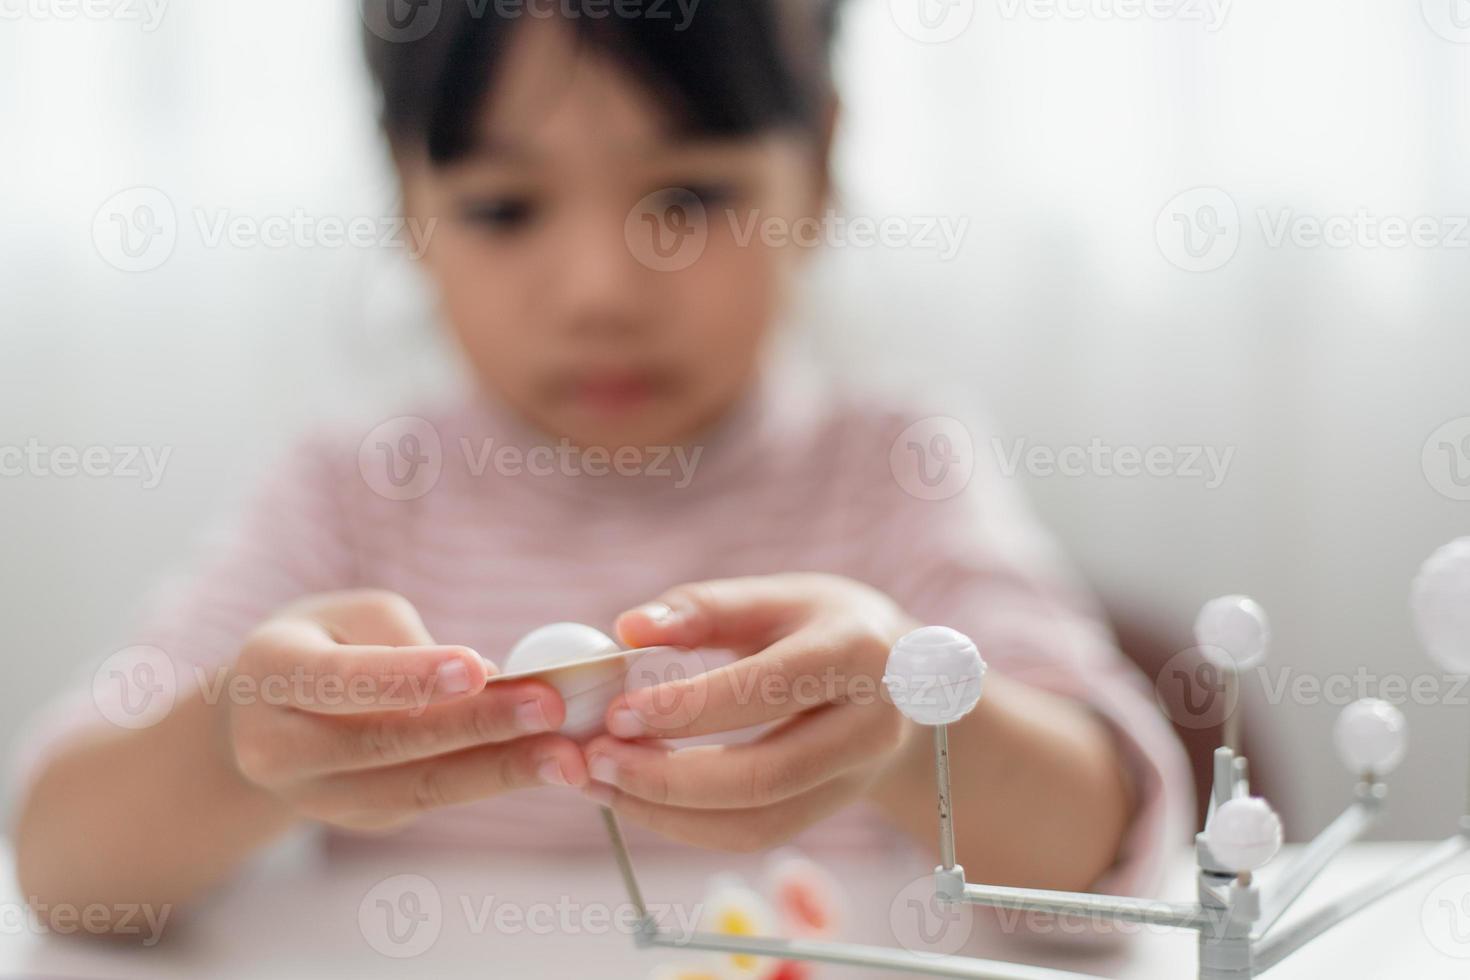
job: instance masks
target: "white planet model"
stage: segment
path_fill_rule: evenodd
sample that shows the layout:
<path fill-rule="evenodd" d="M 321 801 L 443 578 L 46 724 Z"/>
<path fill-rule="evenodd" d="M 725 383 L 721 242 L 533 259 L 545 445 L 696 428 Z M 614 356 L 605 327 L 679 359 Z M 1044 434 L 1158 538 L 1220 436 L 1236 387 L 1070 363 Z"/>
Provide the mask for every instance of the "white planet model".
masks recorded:
<path fill-rule="evenodd" d="M 1202 607 L 1194 626 L 1195 640 L 1202 654 L 1219 668 L 1240 671 L 1250 670 L 1264 661 L 1271 636 L 1264 609 L 1251 598 L 1241 595 L 1230 595 L 1211 600 Z"/>
<path fill-rule="evenodd" d="M 1401 711 L 1390 703 L 1379 699 L 1362 699 L 1345 708 L 1339 716 L 1334 733 L 1335 743 L 1345 766 L 1355 775 L 1387 776 L 1403 761 L 1407 748 L 1407 722 Z"/>
<path fill-rule="evenodd" d="M 1256 870 L 1271 862 L 1283 845 L 1283 831 L 1280 819 L 1265 800 L 1257 797 L 1227 800 L 1215 813 L 1206 828 L 1209 850 L 1225 869 L 1238 874 Z"/>
<path fill-rule="evenodd" d="M 558 731 L 574 739 L 587 738 L 602 731 L 605 713 L 612 702 L 623 691 L 631 657 L 648 652 L 644 650 L 622 650 L 614 640 L 592 627 L 574 623 L 556 623 L 533 630 L 512 648 L 501 673 L 491 678 L 490 683 L 532 678 L 548 683 L 562 696 L 566 707 L 566 719 Z"/>
<path fill-rule="evenodd" d="M 1462 537 L 1438 549 L 1423 565 L 1412 586 L 1411 604 L 1418 633 L 1428 652 L 1446 671 L 1457 674 L 1470 674 L 1470 537 Z"/>
<path fill-rule="evenodd" d="M 890 652 L 883 680 L 894 703 L 905 716 L 922 725 L 935 726 L 955 723 L 969 713 L 980 700 L 986 666 L 975 644 L 965 635 L 947 627 L 929 626 L 911 632 L 899 639 Z"/>

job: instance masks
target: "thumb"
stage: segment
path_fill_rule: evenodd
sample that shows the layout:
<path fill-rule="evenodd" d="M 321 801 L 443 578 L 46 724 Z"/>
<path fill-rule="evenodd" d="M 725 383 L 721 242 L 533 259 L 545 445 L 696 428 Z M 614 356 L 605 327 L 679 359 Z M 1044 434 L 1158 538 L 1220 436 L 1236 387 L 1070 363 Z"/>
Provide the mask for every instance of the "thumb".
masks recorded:
<path fill-rule="evenodd" d="M 615 624 L 620 641 L 631 647 L 668 646 L 725 648 L 748 652 L 764 648 L 790 632 L 808 611 L 808 602 L 787 576 L 753 576 L 684 584 L 664 592 L 658 599 L 621 614 Z"/>

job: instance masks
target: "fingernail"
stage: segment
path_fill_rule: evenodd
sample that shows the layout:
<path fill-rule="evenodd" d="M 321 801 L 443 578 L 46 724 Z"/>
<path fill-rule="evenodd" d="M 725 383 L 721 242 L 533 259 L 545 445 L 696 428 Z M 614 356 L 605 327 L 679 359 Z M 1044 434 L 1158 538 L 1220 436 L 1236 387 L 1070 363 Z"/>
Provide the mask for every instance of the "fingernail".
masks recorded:
<path fill-rule="evenodd" d="M 437 670 L 436 681 L 440 691 L 445 694 L 452 695 L 467 693 L 471 687 L 467 665 L 461 660 L 456 659 L 444 663 Z"/>
<path fill-rule="evenodd" d="M 610 734 L 620 738 L 636 738 L 642 736 L 645 732 L 645 728 L 638 716 L 631 709 L 621 708 L 612 712 L 608 720 L 607 727 Z"/>
<path fill-rule="evenodd" d="M 551 726 L 545 710 L 540 701 L 534 699 L 520 703 L 515 710 L 515 719 L 518 729 L 527 732 L 540 732 L 549 730 Z"/>
<path fill-rule="evenodd" d="M 640 614 L 656 625 L 661 626 L 666 626 L 674 622 L 677 618 L 677 614 L 668 604 L 661 602 L 652 602 L 639 607 L 634 611 Z"/>
<path fill-rule="evenodd" d="M 537 769 L 538 776 L 541 782 L 550 785 L 569 786 L 570 784 L 559 761 L 553 758 L 549 758 L 542 762 Z"/>
<path fill-rule="evenodd" d="M 610 806 L 615 798 L 615 791 L 604 785 L 593 783 L 582 788 L 581 792 L 585 797 L 602 806 Z"/>
<path fill-rule="evenodd" d="M 610 785 L 617 785 L 618 779 L 618 767 L 616 761 L 605 755 L 594 755 L 589 763 L 589 775 L 593 780 Z"/>

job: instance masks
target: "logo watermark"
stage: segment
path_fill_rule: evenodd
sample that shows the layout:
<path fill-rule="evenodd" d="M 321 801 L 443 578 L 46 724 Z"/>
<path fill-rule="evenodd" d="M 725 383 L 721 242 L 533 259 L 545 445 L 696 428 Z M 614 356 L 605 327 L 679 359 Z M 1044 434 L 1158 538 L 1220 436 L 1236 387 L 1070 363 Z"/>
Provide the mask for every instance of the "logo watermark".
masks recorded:
<path fill-rule="evenodd" d="M 138 25 L 147 34 L 157 30 L 167 12 L 170 0 L 0 0 L 0 21 L 70 22 L 79 21 L 108 21 Z"/>
<path fill-rule="evenodd" d="M 190 221 L 184 222 L 169 196 L 156 187 L 140 186 L 121 191 L 106 200 L 95 213 L 92 226 L 92 240 L 100 257 L 113 268 L 132 274 L 160 269 L 174 254 L 182 231 L 190 229 L 205 249 L 377 249 L 401 251 L 413 258 L 421 257 L 437 227 L 438 218 L 422 220 L 405 216 L 317 214 L 298 207 L 287 213 L 263 214 L 242 213 L 229 208 L 192 208 L 187 214 Z"/>
<path fill-rule="evenodd" d="M 1205 31 L 1214 33 L 1223 27 L 1233 5 L 1233 0 L 998 0 L 1001 17 L 1006 20 L 1028 19 L 1071 22 L 1149 21 L 1203 24 Z"/>
<path fill-rule="evenodd" d="M 173 909 L 169 904 L 158 906 L 141 903 L 104 904 L 94 903 L 79 906 L 71 903 L 45 903 L 33 896 L 25 903 L 0 902 L 0 936 L 88 934 L 98 936 L 137 937 L 141 946 L 150 947 L 157 945 Z"/>
<path fill-rule="evenodd" d="M 397 959 L 415 958 L 431 950 L 449 924 L 471 935 L 597 936 L 617 934 L 631 937 L 639 933 L 642 919 L 638 909 L 630 903 L 581 902 L 565 894 L 549 901 L 522 902 L 490 894 L 455 893 L 447 896 L 431 879 L 419 874 L 402 874 L 379 881 L 365 893 L 358 907 L 359 932 L 371 948 L 382 955 Z M 652 903 L 646 910 L 659 926 L 685 935 L 693 932 L 701 918 L 702 907 Z"/>
<path fill-rule="evenodd" d="M 92 700 L 101 716 L 117 727 L 136 730 L 151 727 L 164 719 L 173 708 L 182 689 L 196 692 L 206 704 L 261 705 L 292 707 L 308 704 L 323 709 L 402 710 L 418 718 L 434 700 L 441 678 L 437 675 L 389 673 L 343 675 L 314 672 L 300 665 L 288 671 L 260 675 L 238 672 L 226 665 L 209 667 L 199 664 L 182 665 L 157 646 L 140 645 L 126 648 L 107 657 L 92 674 Z"/>
<path fill-rule="evenodd" d="M 1090 477 L 1136 479 L 1141 477 L 1198 481 L 1208 490 L 1218 489 L 1226 480 L 1236 448 L 1201 445 L 1110 445 L 1095 436 L 1086 446 L 1076 444 L 1057 447 L 1030 443 L 1025 437 L 1012 440 L 1009 445 L 999 438 L 992 438 L 992 446 L 1002 474 L 1010 479 L 1022 471 L 1034 478 L 1073 478 Z"/>
<path fill-rule="evenodd" d="M 889 12 L 894 24 L 910 39 L 926 44 L 943 44 L 954 40 L 966 32 L 974 21 L 977 7 L 976 0 L 888 0 Z"/>
<path fill-rule="evenodd" d="M 361 16 L 369 30 L 383 40 L 395 43 L 410 43 L 427 37 L 440 23 L 447 3 L 462 3 L 471 18 L 493 17 L 502 20 L 532 19 L 597 20 L 610 19 L 659 21 L 669 23 L 675 32 L 683 32 L 690 26 L 702 0 L 529 0 L 366 0 L 360 7 Z"/>
<path fill-rule="evenodd" d="M 1238 208 L 1231 196 L 1219 188 L 1201 187 L 1185 191 L 1171 199 L 1160 212 L 1155 223 L 1156 242 L 1165 258 L 1179 268 L 1193 272 L 1207 272 L 1221 268 L 1232 259 L 1240 244 L 1241 228 Z"/>
<path fill-rule="evenodd" d="M 890 471 L 898 484 L 909 495 L 922 500 L 935 501 L 952 498 L 965 490 L 973 478 L 976 465 L 976 450 L 970 430 L 958 419 L 946 416 L 933 416 L 916 421 L 904 429 L 890 446 L 889 459 Z"/>
<path fill-rule="evenodd" d="M 1470 215 L 1444 214 L 1399 215 L 1360 207 L 1349 212 L 1316 214 L 1288 207 L 1262 208 L 1253 211 L 1255 230 L 1262 244 L 1269 249 L 1395 251 L 1406 249 L 1433 250 L 1460 250 L 1470 248 Z M 1165 205 L 1155 223 L 1156 240 L 1161 253 L 1173 265 L 1190 272 L 1210 272 L 1224 267 L 1235 255 L 1248 227 L 1233 196 L 1220 187 L 1201 187 L 1182 192 Z"/>
<path fill-rule="evenodd" d="M 1435 429 L 1425 441 L 1421 455 L 1422 470 L 1430 486 L 1440 494 L 1452 500 L 1470 501 L 1470 416 L 1463 416 L 1446 422 Z"/>
<path fill-rule="evenodd" d="M 120 650 L 106 658 L 94 672 L 92 682 L 92 699 L 100 714 L 116 727 L 136 730 L 150 727 L 163 720 L 173 708 L 179 689 L 177 672 L 173 660 L 162 650 L 154 646 L 140 645 Z"/>
<path fill-rule="evenodd" d="M 950 902 L 939 899 L 933 876 L 925 876 L 913 880 L 899 890 L 890 904 L 889 921 L 894 939 L 904 950 L 921 955 L 956 955 L 963 949 L 973 934 L 975 925 L 973 906 L 967 902 Z"/>
<path fill-rule="evenodd" d="M 723 701 L 737 705 L 794 705 L 805 710 L 835 703 L 857 706 L 893 704 L 895 697 L 911 707 L 934 707 L 946 714 L 957 714 L 960 707 L 974 703 L 974 682 L 940 673 L 884 678 L 875 673 L 851 672 L 830 664 L 820 670 L 795 673 L 710 674 L 726 686 Z M 710 694 L 710 684 L 693 683 L 695 677 L 707 671 L 696 653 L 671 650 L 653 652 L 632 663 L 624 689 L 629 693 L 649 688 L 650 695 L 629 698 L 629 707 L 641 723 L 653 730 L 668 730 L 685 727 L 698 718 Z"/>
<path fill-rule="evenodd" d="M 1470 44 L 1470 0 L 1421 0 L 1421 8 L 1425 21 L 1433 32 L 1451 42 L 1462 44 Z"/>
<path fill-rule="evenodd" d="M 642 264 L 655 271 L 676 272 L 690 268 L 705 253 L 714 222 L 723 221 L 735 246 L 745 248 L 758 244 L 769 248 L 906 249 L 936 253 L 941 261 L 952 261 L 962 248 L 971 220 L 966 216 L 938 215 L 845 215 L 834 209 L 795 218 L 761 213 L 760 209 L 710 211 L 698 196 L 676 188 L 652 193 L 638 202 L 625 220 L 624 235 L 630 252 Z"/>
<path fill-rule="evenodd" d="M 156 489 L 163 481 L 173 448 L 136 445 L 48 445 L 33 437 L 23 444 L 0 444 L 0 477 L 9 478 L 28 477 L 40 479 L 71 479 L 76 478 L 134 480 L 145 490 Z"/>
<path fill-rule="evenodd" d="M 578 446 L 564 438 L 555 443 L 527 446 L 498 442 L 493 436 L 476 440 L 462 435 L 453 445 L 464 473 L 477 480 L 492 472 L 506 478 L 599 478 L 610 477 L 663 479 L 676 489 L 686 489 L 693 481 L 704 452 L 704 446 Z M 421 417 L 407 416 L 391 419 L 376 426 L 359 445 L 358 459 L 360 474 L 372 491 L 387 499 L 401 501 L 422 498 L 439 484 L 446 462 L 446 448 L 435 425 Z"/>
<path fill-rule="evenodd" d="M 1396 706 L 1408 704 L 1420 707 L 1470 705 L 1470 677 L 1459 675 L 1378 673 L 1364 666 L 1348 671 L 1324 673 L 1264 665 L 1241 672 L 1239 689 L 1229 684 L 1226 672 L 1198 648 L 1189 648 L 1172 656 L 1155 677 L 1155 696 L 1164 713 L 1176 724 L 1193 730 L 1219 727 L 1240 708 L 1241 689 L 1248 685 L 1270 707 L 1288 703 L 1308 707 L 1322 705 L 1343 708 L 1367 698 L 1378 698 Z"/>
<path fill-rule="evenodd" d="M 1470 875 L 1459 875 L 1438 884 L 1426 898 L 1421 908 L 1421 925 L 1424 935 L 1438 952 L 1453 959 L 1470 960 Z"/>

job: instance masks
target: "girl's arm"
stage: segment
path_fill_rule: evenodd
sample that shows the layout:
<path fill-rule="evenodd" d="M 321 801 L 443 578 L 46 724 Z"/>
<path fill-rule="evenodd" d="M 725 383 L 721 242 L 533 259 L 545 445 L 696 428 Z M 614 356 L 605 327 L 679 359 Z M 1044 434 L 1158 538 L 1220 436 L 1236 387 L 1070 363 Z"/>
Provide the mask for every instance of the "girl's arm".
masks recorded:
<path fill-rule="evenodd" d="M 36 776 L 21 807 L 15 833 L 17 870 L 23 894 L 39 908 L 99 906 L 110 909 L 115 923 L 128 921 L 138 905 L 161 915 L 227 876 L 248 854 L 287 830 L 296 818 L 285 802 L 246 780 L 230 762 L 222 710 L 197 692 L 182 699 L 160 723 L 140 731 L 97 725 L 67 741 Z"/>
<path fill-rule="evenodd" d="M 493 668 L 466 647 L 436 645 L 410 603 L 391 593 L 358 590 L 312 597 L 296 603 L 262 625 L 248 637 L 226 685 L 197 685 L 158 724 L 134 732 L 97 724 L 69 739 L 40 771 L 22 805 L 16 841 L 18 869 L 25 895 L 43 907 L 103 905 L 120 917 L 142 905 L 160 914 L 227 876 L 247 855 L 303 818 L 352 830 L 385 830 L 408 824 L 424 812 L 530 786 L 583 784 L 587 778 L 582 753 L 574 741 L 553 733 L 565 719 L 565 704 L 552 688 L 535 680 L 486 684 Z"/>
<path fill-rule="evenodd" d="M 957 860 L 971 880 L 1027 887 L 1080 891 L 1090 888 L 1115 862 L 1132 814 L 1129 785 L 1118 749 L 1108 728 L 1082 705 L 992 672 L 986 679 L 984 696 L 973 712 L 950 728 L 951 803 L 955 822 Z M 911 736 L 874 785 L 868 797 L 913 839 L 934 846 L 938 835 L 933 730 L 915 726 Z"/>

